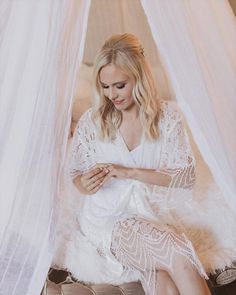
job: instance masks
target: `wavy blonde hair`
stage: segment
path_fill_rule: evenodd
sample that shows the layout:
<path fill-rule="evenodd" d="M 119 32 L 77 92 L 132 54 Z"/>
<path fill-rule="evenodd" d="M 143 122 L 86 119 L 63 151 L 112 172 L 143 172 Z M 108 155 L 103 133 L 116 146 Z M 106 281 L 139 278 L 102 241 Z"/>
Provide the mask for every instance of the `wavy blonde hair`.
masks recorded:
<path fill-rule="evenodd" d="M 147 139 L 153 140 L 159 137 L 158 125 L 160 114 L 160 107 L 156 89 L 149 65 L 146 60 L 142 46 L 136 36 L 127 33 L 125 34 L 113 35 L 107 40 L 105 42 L 95 59 L 93 75 L 94 83 L 94 105 L 92 117 L 99 130 L 101 140 L 113 140 L 122 121 L 122 115 L 121 111 L 117 110 L 112 102 L 104 95 L 102 86 L 100 80 L 100 72 L 102 68 L 109 64 L 114 64 L 118 66 L 130 77 L 134 77 L 135 84 L 133 88 L 132 95 L 136 103 L 139 107 L 139 114 L 144 133 Z"/>

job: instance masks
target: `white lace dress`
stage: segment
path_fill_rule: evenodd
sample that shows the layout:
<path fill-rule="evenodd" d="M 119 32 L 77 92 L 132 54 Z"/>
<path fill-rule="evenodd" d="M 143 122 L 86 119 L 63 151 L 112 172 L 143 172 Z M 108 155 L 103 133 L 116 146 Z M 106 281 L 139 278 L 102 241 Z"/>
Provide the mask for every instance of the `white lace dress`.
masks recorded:
<path fill-rule="evenodd" d="M 107 268 L 112 269 L 111 275 L 122 277 L 126 276 L 137 268 L 129 262 L 133 259 L 137 263 L 139 268 L 143 268 L 143 262 L 140 257 L 145 257 L 146 262 L 150 260 L 149 270 L 154 270 L 160 268 L 171 268 L 173 254 L 177 252 L 187 257 L 198 270 L 201 275 L 206 276 L 201 264 L 196 255 L 190 243 L 184 235 L 175 233 L 174 224 L 169 225 L 165 219 L 167 210 L 166 206 L 168 198 L 171 194 L 175 194 L 181 201 L 191 197 L 191 189 L 195 180 L 194 169 L 195 163 L 180 114 L 166 102 L 161 102 L 160 139 L 152 142 L 142 137 L 140 145 L 129 151 L 119 131 L 114 141 L 110 142 L 103 142 L 98 139 L 96 127 L 91 119 L 91 108 L 79 120 L 72 144 L 72 154 L 70 164 L 70 172 L 73 178 L 89 169 L 97 163 L 112 163 L 122 165 L 126 167 L 154 169 L 172 177 L 171 185 L 167 188 L 154 185 L 149 185 L 132 179 L 111 179 L 95 194 L 81 197 L 78 221 L 82 234 L 86 237 L 90 244 L 94 246 L 107 263 Z M 149 273 L 144 268 L 141 275 L 137 272 L 136 277 L 142 280 L 146 290 L 155 282 Z M 142 248 L 146 251 L 142 256 L 139 248 L 136 252 L 136 256 L 132 257 L 128 249 L 132 243 L 131 253 L 134 253 L 136 248 L 140 247 L 140 237 L 146 237 L 142 241 Z M 156 252 L 155 256 L 152 251 Z"/>

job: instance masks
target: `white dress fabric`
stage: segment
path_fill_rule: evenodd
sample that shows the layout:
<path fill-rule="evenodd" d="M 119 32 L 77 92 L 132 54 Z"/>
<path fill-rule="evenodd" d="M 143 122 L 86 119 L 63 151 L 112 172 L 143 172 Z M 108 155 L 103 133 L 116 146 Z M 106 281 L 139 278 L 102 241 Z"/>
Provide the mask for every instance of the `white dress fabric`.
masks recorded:
<path fill-rule="evenodd" d="M 98 254 L 106 260 L 108 269 L 112 269 L 111 274 L 127 280 L 131 268 L 124 267 L 124 262 L 120 263 L 111 252 L 112 234 L 114 227 L 119 227 L 119 222 L 126 222 L 139 224 L 155 224 L 155 228 L 165 229 L 169 227 L 165 222 L 166 204 L 169 196 L 175 193 L 180 200 L 186 200 L 186 195 L 191 201 L 192 187 L 195 179 L 194 170 L 195 161 L 189 143 L 180 114 L 166 102 L 161 102 L 161 118 L 159 123 L 160 133 L 160 139 L 153 141 L 147 141 L 143 135 L 140 143 L 136 148 L 130 151 L 118 130 L 115 140 L 111 142 L 105 142 L 98 139 L 97 129 L 91 118 L 92 109 L 88 110 L 79 120 L 72 144 L 72 154 L 70 162 L 70 171 L 72 178 L 85 172 L 98 163 L 110 163 L 122 165 L 126 167 L 153 169 L 172 176 L 172 181 L 168 188 L 155 185 L 150 185 L 131 179 L 111 179 L 93 195 L 81 195 L 80 206 L 78 218 L 81 234 L 85 236 L 88 242 L 97 249 Z M 188 258 L 197 268 L 200 274 L 207 277 L 205 272 L 191 244 L 184 235 L 177 235 L 174 239 L 174 229 L 164 233 L 168 236 L 167 240 L 175 242 L 166 242 L 166 246 L 170 252 L 164 260 L 164 254 L 162 258 L 171 269 L 171 257 L 175 251 Z M 120 249 L 122 237 L 113 232 L 113 249 Z M 142 279 L 138 273 L 135 279 Z M 149 278 L 149 283 L 153 283 L 153 279 Z M 173 223 L 170 228 L 175 228 Z"/>

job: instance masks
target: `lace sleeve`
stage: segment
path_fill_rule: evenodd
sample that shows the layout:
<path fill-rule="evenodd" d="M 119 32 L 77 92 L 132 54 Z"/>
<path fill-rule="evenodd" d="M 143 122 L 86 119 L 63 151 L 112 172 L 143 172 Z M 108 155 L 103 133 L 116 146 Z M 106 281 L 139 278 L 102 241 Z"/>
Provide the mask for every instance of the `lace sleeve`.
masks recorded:
<path fill-rule="evenodd" d="M 168 104 L 167 103 L 163 111 L 164 120 L 163 129 L 163 133 L 164 143 L 161 157 L 160 168 L 163 173 L 170 175 L 172 180 L 170 186 L 170 187 L 175 188 L 192 188 L 195 181 L 195 160 L 191 148 L 186 130 L 184 124 L 183 120 L 179 112 Z"/>
<path fill-rule="evenodd" d="M 75 130 L 73 139 L 69 164 L 69 172 L 73 180 L 77 176 L 82 174 L 96 164 L 95 157 L 96 152 L 95 139 L 95 132 L 91 120 L 91 108 L 81 117 L 79 121 Z"/>

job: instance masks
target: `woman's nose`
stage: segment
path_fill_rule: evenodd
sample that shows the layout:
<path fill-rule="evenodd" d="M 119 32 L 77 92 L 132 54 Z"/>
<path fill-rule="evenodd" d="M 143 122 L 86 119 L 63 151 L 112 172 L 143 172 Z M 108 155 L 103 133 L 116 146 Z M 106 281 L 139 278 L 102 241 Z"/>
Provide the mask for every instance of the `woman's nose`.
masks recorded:
<path fill-rule="evenodd" d="M 111 87 L 110 86 L 109 93 L 109 99 L 111 100 L 117 98 L 118 95 L 117 94 L 115 90 Z"/>

